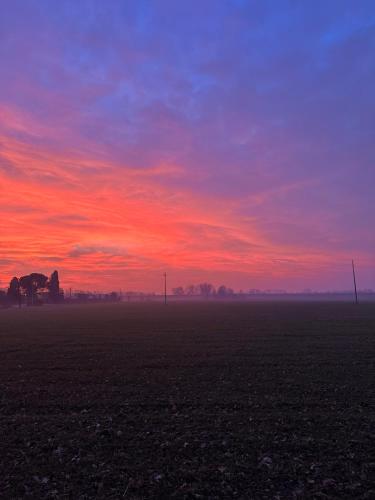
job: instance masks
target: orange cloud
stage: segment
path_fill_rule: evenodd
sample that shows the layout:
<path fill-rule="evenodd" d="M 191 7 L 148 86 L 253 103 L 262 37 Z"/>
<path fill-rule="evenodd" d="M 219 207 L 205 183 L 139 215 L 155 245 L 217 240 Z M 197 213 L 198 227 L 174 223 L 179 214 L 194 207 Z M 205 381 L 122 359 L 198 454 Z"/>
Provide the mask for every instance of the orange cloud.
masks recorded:
<path fill-rule="evenodd" d="M 93 148 L 93 152 L 70 150 L 62 152 L 60 147 L 48 142 L 48 130 L 16 110 L 2 106 L 0 128 L 0 185 L 2 206 L 0 252 L 0 280 L 3 287 L 12 276 L 35 271 L 50 273 L 55 268 L 59 269 L 64 286 L 104 289 L 119 288 L 158 289 L 161 271 L 170 269 L 175 281 L 209 277 L 221 276 L 236 285 L 240 273 L 248 277 L 250 285 L 266 276 L 276 279 L 306 273 L 309 268 L 327 267 L 332 260 L 321 253 L 305 251 L 301 257 L 300 250 L 286 245 L 275 245 L 263 235 L 255 217 L 238 216 L 239 201 L 228 198 L 224 200 L 211 195 L 195 193 L 183 183 L 190 175 L 182 167 L 164 163 L 143 169 L 133 168 L 100 154 Z M 252 200 L 254 204 L 264 203 L 268 193 L 261 193 Z M 167 183 L 169 179 L 178 179 L 178 183 Z"/>

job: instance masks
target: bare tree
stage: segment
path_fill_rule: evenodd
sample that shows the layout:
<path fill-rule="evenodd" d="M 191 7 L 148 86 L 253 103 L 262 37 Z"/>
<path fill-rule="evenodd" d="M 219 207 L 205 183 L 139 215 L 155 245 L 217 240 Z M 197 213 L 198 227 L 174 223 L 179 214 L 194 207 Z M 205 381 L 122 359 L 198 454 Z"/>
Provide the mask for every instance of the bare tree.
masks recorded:
<path fill-rule="evenodd" d="M 230 288 L 225 286 L 226 285 L 222 285 L 218 288 L 217 293 L 218 297 L 224 298 L 229 297 L 234 295 L 234 293 L 233 289 Z"/>
<path fill-rule="evenodd" d="M 185 290 L 185 294 L 189 296 L 197 295 L 199 292 L 198 287 L 194 285 L 188 285 Z"/>
<path fill-rule="evenodd" d="M 214 288 L 212 284 L 208 283 L 205 283 L 207 282 L 199 284 L 199 286 L 200 294 L 206 297 L 207 298 L 214 293 Z"/>

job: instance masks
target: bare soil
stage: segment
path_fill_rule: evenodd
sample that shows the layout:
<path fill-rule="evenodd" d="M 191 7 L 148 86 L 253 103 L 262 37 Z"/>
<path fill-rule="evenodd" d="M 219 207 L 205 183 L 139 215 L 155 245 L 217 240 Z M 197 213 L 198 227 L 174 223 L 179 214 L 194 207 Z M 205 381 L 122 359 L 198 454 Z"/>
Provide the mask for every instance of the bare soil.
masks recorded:
<path fill-rule="evenodd" d="M 325 303 L 247 303 L 235 302 L 172 303 L 166 306 L 158 303 L 68 306 L 0 310 L 0 498 L 139 499 L 222 499 L 375 498 L 375 425 L 374 394 L 375 368 L 375 304 Z"/>

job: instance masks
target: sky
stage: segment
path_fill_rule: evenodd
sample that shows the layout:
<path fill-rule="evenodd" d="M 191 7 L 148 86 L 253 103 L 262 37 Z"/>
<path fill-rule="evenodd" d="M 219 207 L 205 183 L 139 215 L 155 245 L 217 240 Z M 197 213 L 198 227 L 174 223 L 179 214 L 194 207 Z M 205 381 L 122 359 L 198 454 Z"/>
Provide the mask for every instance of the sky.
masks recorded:
<path fill-rule="evenodd" d="M 180 0 L 58 0 L 0 0 L 0 286 L 5 287 L 12 276 L 59 270 L 62 287 L 78 289 L 162 291 L 164 272 L 168 272 L 168 287 L 207 281 L 239 289 L 342 290 L 352 288 L 351 259 L 356 261 L 359 288 L 375 288 L 375 10 L 373 0 Z"/>

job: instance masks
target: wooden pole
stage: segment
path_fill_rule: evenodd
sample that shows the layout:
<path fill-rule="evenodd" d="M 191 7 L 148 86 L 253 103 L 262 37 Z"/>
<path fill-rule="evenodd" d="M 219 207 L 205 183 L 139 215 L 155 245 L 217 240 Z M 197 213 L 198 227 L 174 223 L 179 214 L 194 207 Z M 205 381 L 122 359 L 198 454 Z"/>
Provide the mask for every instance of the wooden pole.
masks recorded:
<path fill-rule="evenodd" d="M 358 304 L 358 296 L 357 292 L 356 277 L 354 264 L 354 260 L 352 260 L 352 264 L 353 278 L 354 285 L 355 299 L 355 303 Z"/>
<path fill-rule="evenodd" d="M 166 306 L 167 302 L 167 275 L 165 271 L 164 273 L 164 303 Z"/>

